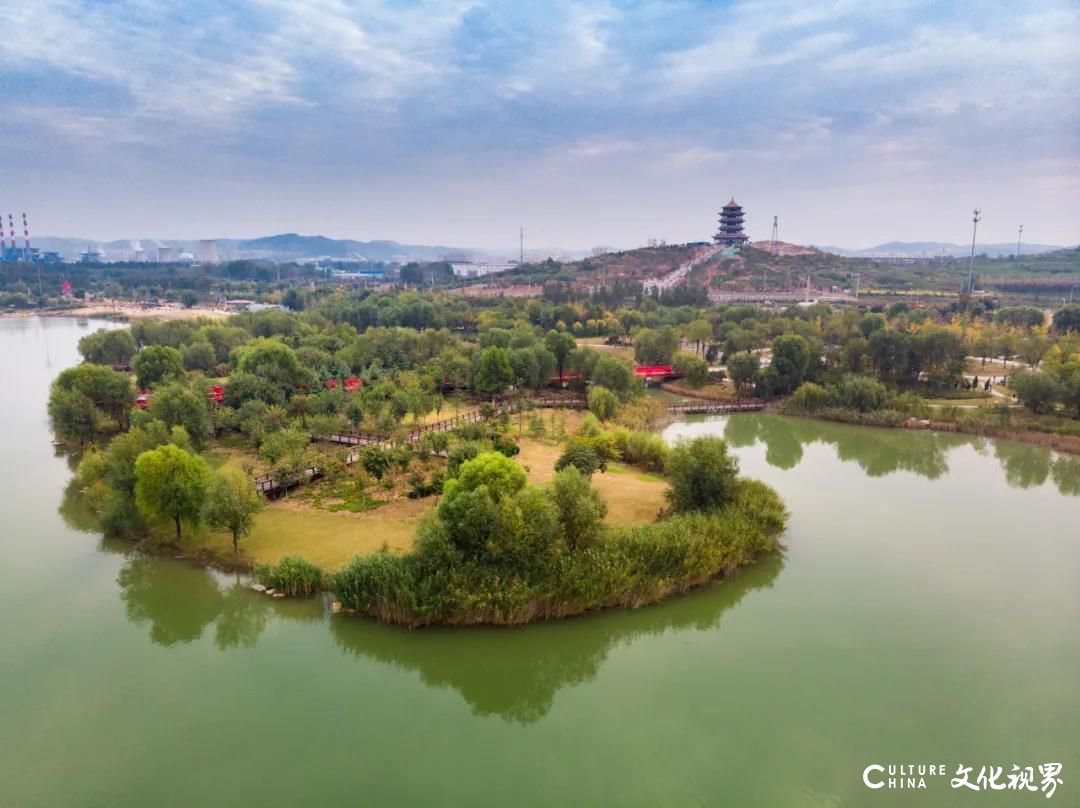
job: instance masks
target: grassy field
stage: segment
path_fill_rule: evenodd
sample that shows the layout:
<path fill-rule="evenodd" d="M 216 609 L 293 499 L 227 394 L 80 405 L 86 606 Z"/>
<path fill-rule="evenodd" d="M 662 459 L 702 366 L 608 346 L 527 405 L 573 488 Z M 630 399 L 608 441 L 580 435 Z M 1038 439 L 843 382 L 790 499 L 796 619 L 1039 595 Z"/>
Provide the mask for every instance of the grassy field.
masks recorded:
<path fill-rule="evenodd" d="M 434 500 L 401 500 L 367 513 L 329 512 L 292 500 L 284 499 L 270 504 L 257 516 L 252 533 L 241 541 L 241 551 L 244 559 L 254 562 L 274 563 L 286 555 L 300 555 L 328 570 L 339 568 L 355 556 L 373 553 L 385 546 L 392 550 L 410 550 L 418 519 L 434 505 Z M 222 559 L 232 559 L 231 537 L 224 533 L 208 533 L 200 543 Z"/>
<path fill-rule="evenodd" d="M 632 346 L 610 346 L 605 344 L 606 337 L 586 337 L 577 339 L 577 345 L 588 347 L 604 352 L 635 365 L 634 354 L 634 350 Z"/>
<path fill-rule="evenodd" d="M 653 521 L 665 503 L 664 494 L 668 484 L 661 478 L 618 463 L 610 464 L 607 473 L 596 473 L 592 479 L 593 484 L 608 504 L 609 511 L 605 521 L 609 524 L 622 526 L 639 525 Z M 554 476 L 554 465 L 563 448 L 551 441 L 539 441 L 527 438 L 520 441 L 521 451 L 516 459 L 527 468 L 530 482 L 537 485 L 549 484 Z"/>
<path fill-rule="evenodd" d="M 366 512 L 331 511 L 312 502 L 301 490 L 290 496 L 270 503 L 257 515 L 252 533 L 241 541 L 242 559 L 247 563 L 274 563 L 288 555 L 300 555 L 330 571 L 340 567 L 356 556 L 374 553 L 384 547 L 400 551 L 409 551 L 420 518 L 436 506 L 434 496 L 421 500 L 399 498 Z M 664 493 L 668 484 L 661 478 L 618 463 L 593 476 L 593 484 L 608 503 L 607 523 L 622 526 L 652 522 L 665 504 Z M 551 438 L 540 440 L 523 437 L 517 460 L 527 468 L 530 482 L 537 485 L 549 484 L 554 476 L 554 465 L 563 447 Z M 231 538 L 225 533 L 201 531 L 184 541 L 184 551 L 207 550 L 225 563 L 232 560 Z M 586 413 L 573 410 L 540 410 L 549 436 L 560 426 L 567 436 L 577 432 Z M 208 453 L 212 464 L 241 467 L 257 459 L 251 452 L 217 446 Z M 518 423 L 514 417 L 511 432 L 516 438 Z M 168 531 L 163 528 L 160 539 L 168 541 Z M 523 421 L 527 433 L 530 414 Z"/>

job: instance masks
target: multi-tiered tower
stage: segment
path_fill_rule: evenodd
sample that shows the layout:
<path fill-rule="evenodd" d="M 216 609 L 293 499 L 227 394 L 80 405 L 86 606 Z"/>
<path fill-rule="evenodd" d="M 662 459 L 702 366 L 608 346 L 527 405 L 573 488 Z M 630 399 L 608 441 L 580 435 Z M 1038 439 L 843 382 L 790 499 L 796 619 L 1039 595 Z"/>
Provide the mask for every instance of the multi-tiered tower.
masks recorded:
<path fill-rule="evenodd" d="M 732 198 L 722 209 L 720 213 L 718 232 L 713 237 L 715 243 L 723 247 L 740 246 L 746 243 L 748 239 L 743 230 L 744 219 L 743 208 Z"/>

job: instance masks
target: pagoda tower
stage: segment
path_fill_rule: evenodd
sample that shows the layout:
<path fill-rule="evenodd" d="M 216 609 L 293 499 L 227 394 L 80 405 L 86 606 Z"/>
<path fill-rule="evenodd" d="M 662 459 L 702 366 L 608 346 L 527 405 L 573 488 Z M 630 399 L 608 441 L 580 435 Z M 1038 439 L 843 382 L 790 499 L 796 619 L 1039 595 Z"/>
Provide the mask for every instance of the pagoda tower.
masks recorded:
<path fill-rule="evenodd" d="M 719 220 L 719 228 L 713 239 L 716 244 L 723 247 L 734 246 L 740 246 L 748 242 L 748 238 L 745 234 L 743 227 L 744 219 L 743 208 L 732 198 L 721 210 Z"/>

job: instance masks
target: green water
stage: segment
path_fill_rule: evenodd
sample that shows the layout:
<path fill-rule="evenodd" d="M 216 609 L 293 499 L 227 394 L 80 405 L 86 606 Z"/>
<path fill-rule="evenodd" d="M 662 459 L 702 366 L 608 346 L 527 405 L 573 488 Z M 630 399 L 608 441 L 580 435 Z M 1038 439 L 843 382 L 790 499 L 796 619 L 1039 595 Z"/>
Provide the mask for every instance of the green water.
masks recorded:
<path fill-rule="evenodd" d="M 49 380 L 76 359 L 75 342 L 95 326 L 70 320 L 0 320 L 0 368 L 4 450 L 0 589 L 0 806 L 283 805 L 889 805 L 1078 804 L 1080 763 L 1080 462 L 1022 445 L 750 415 L 675 424 L 668 434 L 718 433 L 730 440 L 746 472 L 775 485 L 793 511 L 786 552 L 727 582 L 659 606 L 515 630 L 405 632 L 354 619 L 330 619 L 322 602 L 270 602 L 222 577 L 173 561 L 138 557 L 126 544 L 101 540 L 71 490 L 69 464 L 52 450 L 44 410 Z M 924 791 L 867 791 L 860 776 L 870 762 L 973 764 L 1034 765 L 1048 760 L 1065 766 L 1057 795 L 954 791 L 939 777 Z"/>

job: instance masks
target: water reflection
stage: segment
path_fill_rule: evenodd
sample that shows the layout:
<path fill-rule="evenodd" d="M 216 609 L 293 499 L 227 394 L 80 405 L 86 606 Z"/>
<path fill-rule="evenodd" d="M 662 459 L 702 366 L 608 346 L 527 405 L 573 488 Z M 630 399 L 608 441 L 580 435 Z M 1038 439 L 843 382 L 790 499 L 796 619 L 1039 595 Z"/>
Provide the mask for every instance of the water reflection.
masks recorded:
<path fill-rule="evenodd" d="M 873 429 L 801 418 L 788 418 L 770 415 L 747 414 L 730 417 L 723 421 L 723 436 L 733 447 L 751 447 L 759 441 L 765 445 L 767 462 L 776 468 L 791 469 L 801 462 L 805 445 L 821 442 L 833 446 L 839 459 L 855 463 L 871 477 L 878 477 L 901 471 L 911 472 L 930 479 L 938 479 L 949 472 L 947 454 L 956 447 L 970 445 L 982 454 L 990 443 L 993 447 L 993 455 L 1001 465 L 1007 482 L 1011 487 L 1026 488 L 1041 486 L 1050 478 L 1062 494 L 1080 496 L 1080 458 L 1055 454 L 1046 448 L 1022 443 L 939 432 L 917 432 L 899 429 Z"/>
<path fill-rule="evenodd" d="M 1051 463 L 1048 451 L 1039 447 L 1003 441 L 995 443 L 994 452 L 1004 471 L 1009 486 L 1025 489 L 1043 485 L 1049 477 Z"/>
<path fill-rule="evenodd" d="M 1051 471 L 1055 484 L 1060 492 L 1065 495 L 1080 496 L 1080 457 L 1074 456 L 1061 455 L 1055 459 L 1051 467 Z"/>
<path fill-rule="evenodd" d="M 229 582 L 204 569 L 173 560 L 134 553 L 127 559 L 117 578 L 128 621 L 148 625 L 151 642 L 166 647 L 193 642 L 200 638 L 211 623 L 215 628 L 215 643 L 219 649 L 253 647 L 272 617 L 286 617 L 296 620 L 320 620 L 324 614 L 320 603 L 309 602 L 281 603 L 259 595 L 238 579 Z"/>
<path fill-rule="evenodd" d="M 118 582 L 129 622 L 149 624 L 151 641 L 166 647 L 199 639 L 204 629 L 222 612 L 224 597 L 216 582 L 204 572 L 177 564 L 163 564 L 160 560 L 138 554 L 129 559 L 119 573 Z"/>
<path fill-rule="evenodd" d="M 771 587 L 784 565 L 783 557 L 779 553 L 708 589 L 635 611 L 611 611 L 580 618 L 515 629 L 431 629 L 409 632 L 368 621 L 350 618 L 331 620 L 331 632 L 337 643 L 348 653 L 384 662 L 408 671 L 417 671 L 425 685 L 456 689 L 478 716 L 494 715 L 522 723 L 535 722 L 548 713 L 559 689 L 593 680 L 613 647 L 647 636 L 692 629 L 705 630 L 715 629 L 724 613 L 733 608 L 751 591 Z"/>

